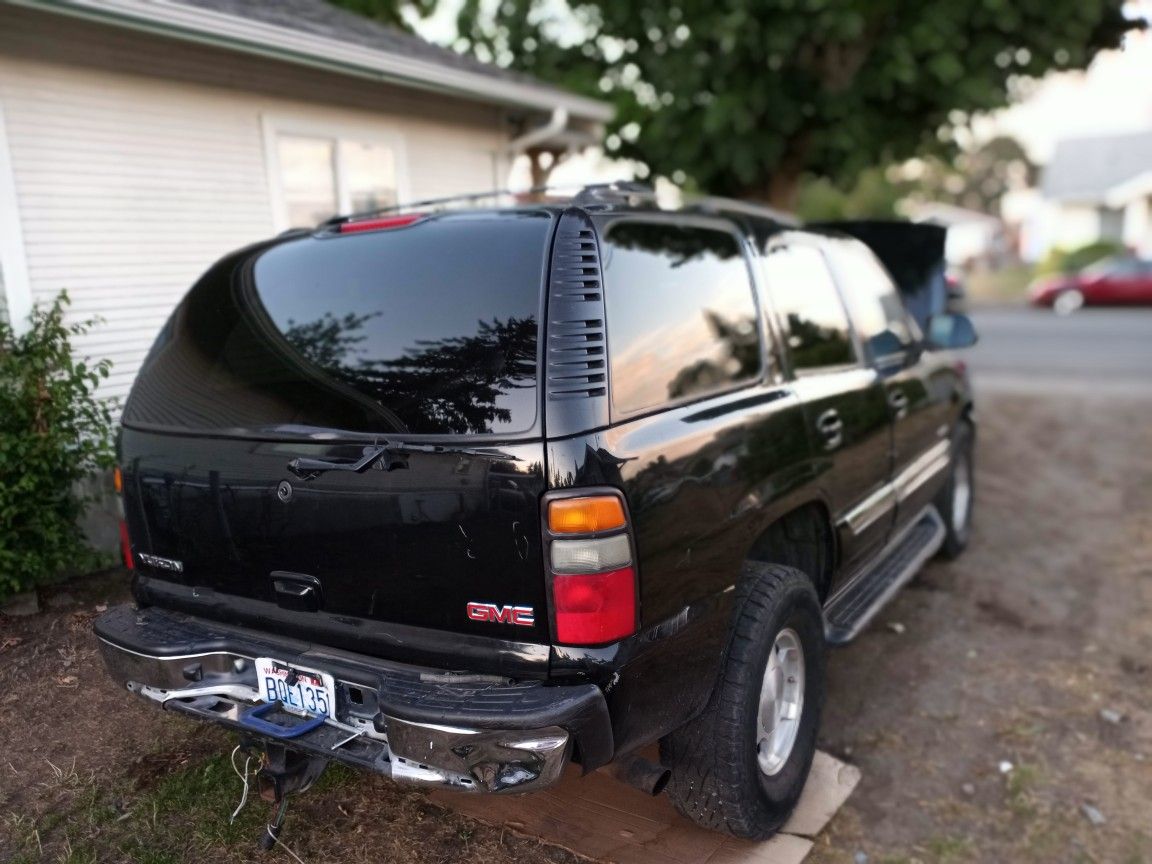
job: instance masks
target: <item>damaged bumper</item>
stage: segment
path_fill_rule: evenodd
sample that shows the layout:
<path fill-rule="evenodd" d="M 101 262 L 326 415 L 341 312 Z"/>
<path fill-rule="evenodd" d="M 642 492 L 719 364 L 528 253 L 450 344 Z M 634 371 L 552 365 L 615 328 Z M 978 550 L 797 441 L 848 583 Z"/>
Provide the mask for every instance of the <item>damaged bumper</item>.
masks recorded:
<path fill-rule="evenodd" d="M 164 708 L 224 726 L 254 738 L 274 740 L 298 750 L 390 776 L 397 781 L 479 792 L 528 792 L 556 783 L 575 748 L 586 771 L 608 762 L 613 752 L 611 727 L 604 696 L 594 684 L 551 686 L 538 682 L 420 669 L 212 622 L 157 608 L 114 607 L 97 620 L 95 628 L 109 672 L 130 691 Z M 251 708 L 262 703 L 255 670 L 258 657 L 273 657 L 289 665 L 330 674 L 335 682 L 336 714 L 300 733 L 305 720 L 282 711 L 283 726 L 252 720 Z M 293 730 L 282 735 L 269 729 Z"/>

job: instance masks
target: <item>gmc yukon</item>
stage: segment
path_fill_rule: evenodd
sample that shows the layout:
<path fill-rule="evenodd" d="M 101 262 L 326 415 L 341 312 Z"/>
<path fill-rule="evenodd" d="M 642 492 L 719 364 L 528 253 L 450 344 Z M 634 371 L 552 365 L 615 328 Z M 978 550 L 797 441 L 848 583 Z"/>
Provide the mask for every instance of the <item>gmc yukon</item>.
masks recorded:
<path fill-rule="evenodd" d="M 769 211 L 711 199 L 668 211 L 636 188 L 592 186 L 573 197 L 486 208 L 445 205 L 340 218 L 245 248 L 214 264 L 191 289 L 156 340 L 124 409 L 119 447 L 125 565 L 134 569 L 134 605 L 111 609 L 94 624 L 111 674 L 130 691 L 164 708 L 232 729 L 261 757 L 261 783 L 274 800 L 307 787 L 332 760 L 409 782 L 481 793 L 530 792 L 555 783 L 570 760 L 586 772 L 608 765 L 649 792 L 665 787 L 678 809 L 701 825 L 756 839 L 772 834 L 794 809 L 814 753 L 824 694 L 825 647 L 851 640 L 931 555 L 957 556 L 967 544 L 972 509 L 974 424 L 969 383 L 955 351 L 976 339 L 968 318 L 919 302 L 920 316 L 867 244 L 833 228 L 801 228 Z M 635 754 L 658 742 L 659 763 Z"/>

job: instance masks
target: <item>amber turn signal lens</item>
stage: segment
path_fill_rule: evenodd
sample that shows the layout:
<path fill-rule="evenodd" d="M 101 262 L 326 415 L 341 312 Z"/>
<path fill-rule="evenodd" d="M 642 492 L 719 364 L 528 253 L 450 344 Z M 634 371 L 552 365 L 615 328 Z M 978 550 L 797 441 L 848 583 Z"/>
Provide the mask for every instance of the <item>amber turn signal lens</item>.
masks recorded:
<path fill-rule="evenodd" d="M 548 522 L 551 532 L 566 534 L 599 532 L 624 527 L 626 523 L 623 507 L 619 498 L 613 495 L 558 499 L 549 502 L 548 513 Z"/>
<path fill-rule="evenodd" d="M 123 484 L 121 470 L 117 465 L 113 472 L 113 480 L 114 490 L 117 494 L 121 494 L 123 489 Z"/>

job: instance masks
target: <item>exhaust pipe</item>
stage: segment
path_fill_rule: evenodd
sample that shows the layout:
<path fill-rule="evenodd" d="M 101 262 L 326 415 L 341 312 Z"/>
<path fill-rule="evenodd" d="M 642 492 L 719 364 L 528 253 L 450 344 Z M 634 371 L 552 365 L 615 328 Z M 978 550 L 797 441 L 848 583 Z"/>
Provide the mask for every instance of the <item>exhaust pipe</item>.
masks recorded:
<path fill-rule="evenodd" d="M 617 780 L 633 787 L 651 796 L 657 796 L 664 790 L 671 776 L 670 769 L 639 756 L 629 755 L 616 760 L 607 767 L 608 773 Z"/>

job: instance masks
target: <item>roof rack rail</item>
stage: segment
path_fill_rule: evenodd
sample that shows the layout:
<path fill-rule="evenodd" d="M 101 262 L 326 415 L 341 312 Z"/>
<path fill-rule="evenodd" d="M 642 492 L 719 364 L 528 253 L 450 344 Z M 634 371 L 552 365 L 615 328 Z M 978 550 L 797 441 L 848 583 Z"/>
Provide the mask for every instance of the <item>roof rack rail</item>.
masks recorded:
<path fill-rule="evenodd" d="M 525 189 L 497 189 L 476 193 L 471 193 L 408 201 L 356 213 L 336 215 L 322 222 L 319 227 L 330 227 L 353 221 L 401 211 L 440 206 L 456 203 L 503 197 L 518 198 L 543 194 L 552 191 L 558 191 L 561 187 L 539 186 Z"/>
<path fill-rule="evenodd" d="M 567 186 L 553 186 L 545 185 L 515 190 L 505 188 L 476 193 L 454 195 L 401 203 L 351 214 L 335 216 L 321 223 L 319 228 L 328 228 L 359 220 L 368 219 L 392 213 L 439 207 L 488 199 L 508 198 L 522 201 L 551 195 L 561 199 L 567 199 L 579 206 L 614 203 L 659 205 L 659 195 L 651 184 L 629 181 L 614 182 Z M 759 217 L 787 226 L 795 227 L 802 224 L 794 215 L 768 206 L 729 198 L 710 196 L 686 196 L 680 209 L 717 215 L 738 215 Z"/>
<path fill-rule="evenodd" d="M 648 202 L 654 202 L 658 199 L 655 188 L 648 184 L 631 181 L 611 181 L 613 182 L 589 184 L 581 188 L 573 198 L 573 203 L 579 205 L 619 202 L 631 203 L 637 200 Z"/>
<path fill-rule="evenodd" d="M 801 221 L 794 215 L 770 206 L 736 199 L 714 196 L 702 196 L 685 202 L 684 208 L 706 213 L 752 216 L 767 219 L 785 226 L 796 227 L 801 226 Z"/>
<path fill-rule="evenodd" d="M 503 197 L 522 199 L 552 194 L 560 198 L 570 199 L 575 204 L 609 203 L 613 201 L 630 201 L 638 198 L 655 200 L 656 194 L 653 188 L 645 184 L 622 181 L 617 181 L 610 183 L 602 183 L 566 186 L 544 185 L 521 189 L 498 189 L 481 192 L 448 196 L 405 202 L 365 211 L 334 216 L 319 224 L 320 228 L 334 227 L 349 222 L 401 211 L 440 206 Z"/>

